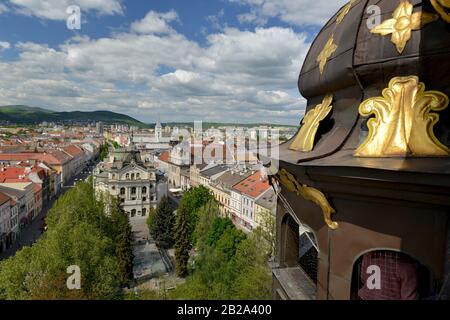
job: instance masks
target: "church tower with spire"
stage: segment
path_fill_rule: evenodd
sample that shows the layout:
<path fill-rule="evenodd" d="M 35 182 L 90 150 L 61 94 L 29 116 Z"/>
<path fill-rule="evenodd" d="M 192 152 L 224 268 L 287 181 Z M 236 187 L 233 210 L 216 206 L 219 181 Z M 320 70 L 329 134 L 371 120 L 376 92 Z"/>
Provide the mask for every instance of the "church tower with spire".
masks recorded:
<path fill-rule="evenodd" d="M 159 118 L 157 124 L 156 122 L 155 131 L 155 139 L 158 143 L 159 142 L 162 140 L 162 126 L 160 122 L 160 120 Z"/>

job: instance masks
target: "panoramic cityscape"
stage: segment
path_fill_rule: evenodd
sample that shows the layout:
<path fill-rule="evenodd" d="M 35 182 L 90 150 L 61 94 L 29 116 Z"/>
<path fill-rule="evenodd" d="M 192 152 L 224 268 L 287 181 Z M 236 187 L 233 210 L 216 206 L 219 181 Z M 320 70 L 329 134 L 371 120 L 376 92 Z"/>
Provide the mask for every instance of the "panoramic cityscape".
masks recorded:
<path fill-rule="evenodd" d="M 198 318 L 250 316 L 271 318 L 284 310 L 284 300 L 450 300 L 450 31 L 450 2 L 445 0 L 320 1 L 286 0 L 143 1 L 121 0 L 8 0 L 0 3 L 0 180 L 0 300 L 57 300 L 170 301 L 169 315 Z M 208 305 L 206 301 L 223 301 L 217 305 Z"/>

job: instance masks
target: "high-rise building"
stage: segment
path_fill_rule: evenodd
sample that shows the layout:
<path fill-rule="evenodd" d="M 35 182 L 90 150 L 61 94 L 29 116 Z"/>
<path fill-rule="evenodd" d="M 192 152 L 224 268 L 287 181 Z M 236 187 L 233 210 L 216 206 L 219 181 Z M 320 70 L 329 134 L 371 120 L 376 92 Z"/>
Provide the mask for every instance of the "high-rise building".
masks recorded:
<path fill-rule="evenodd" d="M 96 123 L 96 130 L 97 134 L 103 134 L 104 130 L 103 123 L 99 121 L 99 122 Z"/>

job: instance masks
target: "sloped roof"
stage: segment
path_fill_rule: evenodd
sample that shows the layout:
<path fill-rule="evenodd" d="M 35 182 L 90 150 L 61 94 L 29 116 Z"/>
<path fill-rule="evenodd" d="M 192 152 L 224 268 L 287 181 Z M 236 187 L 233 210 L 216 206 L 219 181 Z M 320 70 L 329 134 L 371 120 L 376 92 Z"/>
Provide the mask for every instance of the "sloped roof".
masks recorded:
<path fill-rule="evenodd" d="M 2 205 L 7 202 L 11 200 L 11 198 L 7 195 L 1 192 L 0 193 L 0 205 Z"/>
<path fill-rule="evenodd" d="M 65 152 L 71 156 L 73 157 L 77 157 L 83 155 L 83 150 L 79 147 L 76 145 L 72 144 L 63 148 L 64 152 Z"/>
<path fill-rule="evenodd" d="M 257 198 L 267 191 L 271 187 L 267 181 L 262 181 L 260 171 L 258 171 L 251 175 L 233 187 L 236 190 L 244 194 L 253 198 Z"/>

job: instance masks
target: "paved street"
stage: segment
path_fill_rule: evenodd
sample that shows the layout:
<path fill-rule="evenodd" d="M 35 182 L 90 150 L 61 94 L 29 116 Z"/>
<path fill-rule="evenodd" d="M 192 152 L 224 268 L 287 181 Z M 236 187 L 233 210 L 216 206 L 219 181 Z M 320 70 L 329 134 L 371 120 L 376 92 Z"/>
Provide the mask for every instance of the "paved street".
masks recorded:
<path fill-rule="evenodd" d="M 139 282 L 146 281 L 153 277 L 166 273 L 167 270 L 160 252 L 155 243 L 150 237 L 148 228 L 145 217 L 140 219 L 135 219 L 131 221 L 132 230 L 134 242 L 134 264 L 133 271 L 135 280 Z"/>
<path fill-rule="evenodd" d="M 48 213 L 48 212 L 53 205 L 56 200 L 57 199 L 53 199 L 45 206 L 41 212 L 33 221 L 30 225 L 25 226 L 21 232 L 17 241 L 7 250 L 0 254 L 0 259 L 8 258 L 14 255 L 18 250 L 24 246 L 31 246 L 40 237 L 42 233 L 41 228 L 43 224 L 44 220 Z M 94 166 L 89 166 L 82 172 L 74 177 L 63 187 L 59 197 L 63 195 L 68 190 L 74 186 L 77 181 L 84 180 L 88 178 L 92 172 Z"/>

